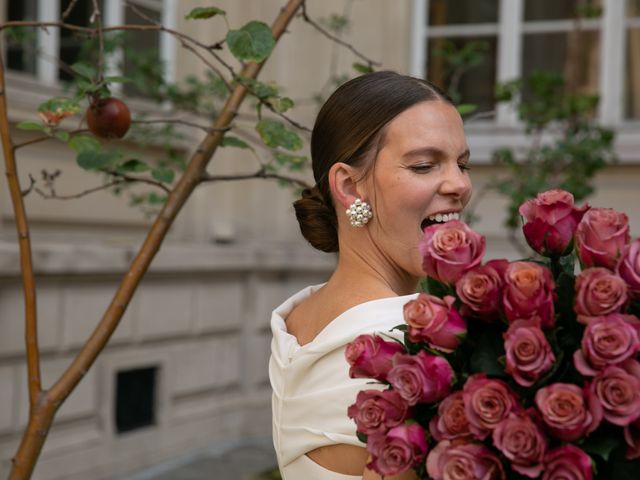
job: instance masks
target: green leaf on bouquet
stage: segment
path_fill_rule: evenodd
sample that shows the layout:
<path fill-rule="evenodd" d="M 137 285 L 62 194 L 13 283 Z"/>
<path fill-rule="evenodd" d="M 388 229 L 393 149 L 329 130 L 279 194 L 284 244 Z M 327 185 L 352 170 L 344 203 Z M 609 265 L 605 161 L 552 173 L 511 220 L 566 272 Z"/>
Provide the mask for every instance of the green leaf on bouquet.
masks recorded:
<path fill-rule="evenodd" d="M 470 369 L 472 373 L 484 373 L 489 376 L 496 377 L 508 377 L 498 359 L 505 354 L 504 346 L 501 334 L 494 328 L 489 326 L 485 326 L 475 335 L 469 334 L 469 338 L 474 339 L 474 346 L 470 356 Z"/>
<path fill-rule="evenodd" d="M 576 258 L 572 251 L 571 254 L 563 256 L 559 258 L 559 262 L 563 272 L 569 275 L 573 276 L 575 271 L 575 262 Z"/>
<path fill-rule="evenodd" d="M 360 432 L 356 432 L 356 435 L 357 437 L 361 442 L 366 444 L 368 439 L 368 436 Z"/>
<path fill-rule="evenodd" d="M 640 301 L 632 301 L 630 305 L 627 313 L 640 317 Z"/>
<path fill-rule="evenodd" d="M 586 452 L 591 455 L 597 455 L 601 457 L 606 461 L 608 461 L 611 454 L 615 448 L 622 444 L 622 432 L 619 430 L 610 430 L 603 432 L 599 429 L 587 438 L 580 447 Z"/>
<path fill-rule="evenodd" d="M 436 296 L 442 298 L 447 295 L 450 295 L 451 293 L 449 286 L 431 277 L 426 277 L 423 283 L 423 288 L 428 294 Z"/>

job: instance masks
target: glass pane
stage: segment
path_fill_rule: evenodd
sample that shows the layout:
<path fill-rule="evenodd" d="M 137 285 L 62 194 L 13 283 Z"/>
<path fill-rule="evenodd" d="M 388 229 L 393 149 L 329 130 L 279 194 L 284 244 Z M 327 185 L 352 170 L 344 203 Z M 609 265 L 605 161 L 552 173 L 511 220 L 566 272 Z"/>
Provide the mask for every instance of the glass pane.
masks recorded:
<path fill-rule="evenodd" d="M 640 118 L 640 29 L 634 28 L 628 30 L 627 39 L 625 87 L 625 116 L 628 118 Z"/>
<path fill-rule="evenodd" d="M 496 66 L 497 37 L 463 37 L 465 38 L 430 39 L 428 46 L 428 68 L 426 77 L 431 81 L 450 94 L 456 103 L 469 103 L 477 106 L 477 112 L 491 112 L 494 108 L 494 93 Z"/>
<path fill-rule="evenodd" d="M 627 0 L 627 15 L 630 17 L 640 17 L 640 0 Z"/>
<path fill-rule="evenodd" d="M 29 28 L 19 28 L 6 33 L 7 42 L 6 46 L 7 66 L 10 69 L 35 74 L 36 68 L 36 55 L 37 33 L 35 29 Z M 13 1 L 9 1 L 8 4 L 6 17 L 8 21 L 17 20 L 37 20 L 37 0 L 26 0 L 21 2 Z"/>
<path fill-rule="evenodd" d="M 80 60 L 92 62 L 93 61 L 97 62 L 97 56 L 95 59 L 81 58 L 82 44 L 88 37 L 84 35 L 64 29 L 60 29 L 60 59 L 63 63 L 59 70 L 59 79 L 63 81 L 70 81 L 75 77 L 64 65 L 71 65 Z M 66 22 L 76 25 L 85 26 L 90 26 L 90 19 L 93 12 L 93 0 L 79 0 L 73 7 L 66 18 Z M 60 16 L 65 12 L 73 0 L 61 0 L 60 5 Z M 102 13 L 104 0 L 101 0 L 98 5 Z"/>
<path fill-rule="evenodd" d="M 429 3 L 429 25 L 443 25 L 458 24 L 481 23 L 497 23 L 498 13 L 498 0 L 431 0 Z"/>
<path fill-rule="evenodd" d="M 158 31 L 133 31 L 127 33 L 127 40 L 125 44 L 125 52 L 123 68 L 124 75 L 133 78 L 132 82 L 124 84 L 124 94 L 132 96 L 149 96 L 149 91 L 154 89 L 162 79 L 162 68 L 159 51 L 160 44 Z M 125 12 L 125 24 L 149 24 L 149 19 L 159 23 L 161 19 L 161 11 L 144 7 L 136 4 L 136 12 L 128 7 Z M 130 44 L 133 48 L 126 48 Z"/>
<path fill-rule="evenodd" d="M 592 18 L 601 16 L 602 0 L 525 0 L 525 21 L 553 20 L 568 19 L 578 16 Z"/>

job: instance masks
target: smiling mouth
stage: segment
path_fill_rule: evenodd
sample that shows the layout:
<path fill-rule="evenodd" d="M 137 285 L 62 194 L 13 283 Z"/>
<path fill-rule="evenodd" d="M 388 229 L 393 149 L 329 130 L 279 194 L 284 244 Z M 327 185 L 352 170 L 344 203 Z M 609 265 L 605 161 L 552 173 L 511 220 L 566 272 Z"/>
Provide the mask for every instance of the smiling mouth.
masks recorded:
<path fill-rule="evenodd" d="M 444 223 L 451 220 L 459 220 L 460 216 L 459 212 L 453 212 L 446 214 L 438 214 L 425 218 L 421 223 L 421 231 L 428 227 L 432 225 L 437 224 Z"/>

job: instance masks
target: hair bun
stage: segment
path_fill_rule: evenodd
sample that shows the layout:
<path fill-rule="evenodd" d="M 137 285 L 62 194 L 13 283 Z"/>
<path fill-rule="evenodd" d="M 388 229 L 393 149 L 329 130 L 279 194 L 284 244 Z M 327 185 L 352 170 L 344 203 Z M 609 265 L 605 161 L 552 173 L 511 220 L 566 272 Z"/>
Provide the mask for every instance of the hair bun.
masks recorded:
<path fill-rule="evenodd" d="M 301 232 L 305 239 L 316 249 L 326 252 L 336 252 L 339 250 L 337 230 L 337 219 L 335 211 L 332 205 L 327 203 L 324 197 L 316 185 L 312 188 L 303 190 L 302 197 L 293 203 L 294 208 Z"/>

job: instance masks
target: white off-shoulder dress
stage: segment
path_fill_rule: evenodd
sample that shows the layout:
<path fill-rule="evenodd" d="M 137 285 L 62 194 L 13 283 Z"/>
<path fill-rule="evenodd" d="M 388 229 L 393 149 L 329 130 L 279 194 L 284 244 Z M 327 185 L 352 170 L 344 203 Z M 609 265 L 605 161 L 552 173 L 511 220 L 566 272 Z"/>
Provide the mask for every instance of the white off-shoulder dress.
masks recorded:
<path fill-rule="evenodd" d="M 345 358 L 344 351 L 347 344 L 360 334 L 378 332 L 388 333 L 391 328 L 404 322 L 402 311 L 404 304 L 414 298 L 417 294 L 373 300 L 350 308 L 332 321 L 310 343 L 300 346 L 295 337 L 287 332 L 285 320 L 294 307 L 322 286 L 318 285 L 305 288 L 288 299 L 272 312 L 271 325 L 273 336 L 269 366 L 269 373 L 272 390 L 273 439 L 279 467 L 284 480 L 361 480 L 362 476 L 345 475 L 333 472 L 319 465 L 304 454 L 317 448 L 335 444 L 363 445 L 356 437 L 355 424 L 347 415 L 347 407 L 354 403 L 358 392 L 376 386 L 367 384 L 370 379 L 351 379 L 348 375 L 349 366 Z M 401 339 L 400 333 L 395 331 L 394 336 Z"/>

